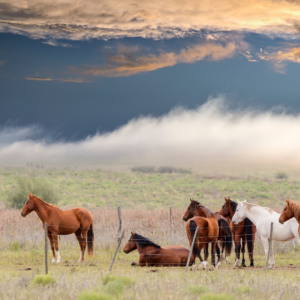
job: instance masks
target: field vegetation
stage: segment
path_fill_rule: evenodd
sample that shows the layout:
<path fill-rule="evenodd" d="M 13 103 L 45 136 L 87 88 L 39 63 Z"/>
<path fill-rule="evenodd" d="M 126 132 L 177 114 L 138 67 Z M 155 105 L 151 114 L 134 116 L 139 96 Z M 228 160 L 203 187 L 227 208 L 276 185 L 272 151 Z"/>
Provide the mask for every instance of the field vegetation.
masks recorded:
<path fill-rule="evenodd" d="M 132 267 L 130 263 L 139 261 L 137 250 L 127 255 L 122 250 L 118 253 L 112 272 L 108 273 L 108 268 L 117 245 L 118 220 L 116 206 L 122 205 L 123 228 L 126 232 L 121 249 L 130 237 L 130 232 L 134 231 L 163 246 L 171 244 L 170 230 L 169 207 L 172 206 L 174 243 L 189 247 L 185 232 L 185 224 L 182 219 L 184 210 L 189 202 L 189 198 L 193 197 L 214 210 L 220 209 L 225 195 L 241 201 L 245 198 L 253 203 L 270 206 L 278 211 L 287 197 L 297 201 L 299 194 L 299 181 L 286 178 L 276 178 L 276 172 L 269 178 L 214 176 L 207 176 L 191 173 L 162 173 L 154 172 L 146 173 L 136 172 L 120 173 L 116 172 L 79 170 L 15 169 L 1 169 L 0 174 L 2 207 L 0 211 L 0 299 L 72 299 L 85 300 L 100 299 L 104 300 L 125 299 L 205 299 L 209 300 L 252 299 L 299 299 L 300 265 L 300 252 L 298 246 L 293 247 L 292 242 L 276 243 L 274 247 L 276 266 L 275 270 L 263 271 L 266 263 L 264 252 L 258 235 L 255 242 L 254 267 L 233 269 L 234 253 L 229 257 L 230 265 L 222 264 L 220 270 L 210 271 L 197 270 L 185 272 L 183 268 Z M 62 260 L 61 264 L 51 263 L 52 253 L 48 248 L 49 276 L 44 277 L 44 233 L 41 222 L 35 212 L 22 219 L 19 209 L 8 209 L 5 204 L 9 199 L 8 194 L 17 188 L 19 177 L 28 180 L 40 180 L 47 183 L 57 193 L 58 205 L 64 209 L 78 205 L 88 207 L 94 217 L 95 245 L 95 254 L 93 260 L 78 264 L 79 252 L 79 245 L 74 235 L 60 237 L 59 243 Z M 249 265 L 248 255 L 245 263 Z"/>

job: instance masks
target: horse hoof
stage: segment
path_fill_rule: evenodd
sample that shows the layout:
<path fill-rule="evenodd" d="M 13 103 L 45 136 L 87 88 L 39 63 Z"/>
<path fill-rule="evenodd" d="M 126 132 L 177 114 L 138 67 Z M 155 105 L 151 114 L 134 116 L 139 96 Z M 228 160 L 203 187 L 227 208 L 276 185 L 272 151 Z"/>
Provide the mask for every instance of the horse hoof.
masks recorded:
<path fill-rule="evenodd" d="M 244 264 L 240 265 L 243 267 L 246 267 L 246 265 Z"/>
<path fill-rule="evenodd" d="M 53 258 L 51 262 L 54 263 L 56 262 L 55 258 Z"/>
<path fill-rule="evenodd" d="M 131 266 L 137 266 L 137 265 L 134 261 L 133 263 L 132 261 Z"/>

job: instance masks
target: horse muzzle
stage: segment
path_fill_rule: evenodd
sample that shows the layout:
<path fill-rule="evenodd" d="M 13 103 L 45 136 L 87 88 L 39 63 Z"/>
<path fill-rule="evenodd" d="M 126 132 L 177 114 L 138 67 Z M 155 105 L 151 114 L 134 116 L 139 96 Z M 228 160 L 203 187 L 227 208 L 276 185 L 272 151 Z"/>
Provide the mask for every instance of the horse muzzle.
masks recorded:
<path fill-rule="evenodd" d="M 281 224 L 285 224 L 284 223 L 282 219 L 279 219 L 279 223 Z"/>
<path fill-rule="evenodd" d="M 21 212 L 21 216 L 24 217 L 26 217 L 26 214 Z"/>
<path fill-rule="evenodd" d="M 124 253 L 127 254 L 128 252 L 128 250 L 124 250 Z"/>
<path fill-rule="evenodd" d="M 184 217 L 183 216 L 183 220 L 186 222 L 188 219 Z"/>

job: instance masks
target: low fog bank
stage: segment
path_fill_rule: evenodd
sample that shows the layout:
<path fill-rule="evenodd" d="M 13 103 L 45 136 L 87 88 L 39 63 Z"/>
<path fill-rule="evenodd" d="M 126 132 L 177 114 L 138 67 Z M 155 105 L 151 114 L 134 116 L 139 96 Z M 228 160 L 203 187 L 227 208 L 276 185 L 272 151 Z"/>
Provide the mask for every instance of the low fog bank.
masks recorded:
<path fill-rule="evenodd" d="M 214 165 L 214 169 L 232 167 L 237 163 L 241 169 L 244 165 L 260 166 L 264 164 L 288 165 L 293 166 L 300 164 L 300 115 L 292 115 L 282 112 L 249 110 L 229 110 L 226 104 L 226 100 L 221 96 L 214 99 L 210 99 L 203 105 L 193 110 L 178 108 L 174 109 L 167 114 L 158 118 L 149 116 L 133 119 L 117 130 L 103 134 L 98 134 L 76 142 L 51 142 L 45 137 L 41 139 L 41 129 L 34 126 L 24 128 L 16 127 L 0 127 L 0 165 L 24 165 L 28 162 L 53 165 L 114 165 L 122 166 L 129 165 L 169 165 L 187 167 L 206 167 Z"/>

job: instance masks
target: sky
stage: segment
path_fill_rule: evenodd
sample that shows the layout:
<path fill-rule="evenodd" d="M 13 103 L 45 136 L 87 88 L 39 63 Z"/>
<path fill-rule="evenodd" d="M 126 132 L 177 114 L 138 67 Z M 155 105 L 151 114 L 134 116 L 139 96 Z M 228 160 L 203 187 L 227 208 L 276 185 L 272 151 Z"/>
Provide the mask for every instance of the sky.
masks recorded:
<path fill-rule="evenodd" d="M 19 161 L 51 162 L 56 163 L 88 159 L 100 162 L 126 162 L 144 164 L 192 164 L 196 161 L 217 159 L 266 160 L 289 162 L 299 161 L 300 89 L 299 81 L 300 45 L 300 0 L 274 0 L 248 1 L 220 0 L 200 1 L 188 0 L 183 2 L 175 0 L 157 1 L 113 0 L 109 1 L 87 0 L 43 0 L 0 0 L 0 160 L 12 162 Z"/>

